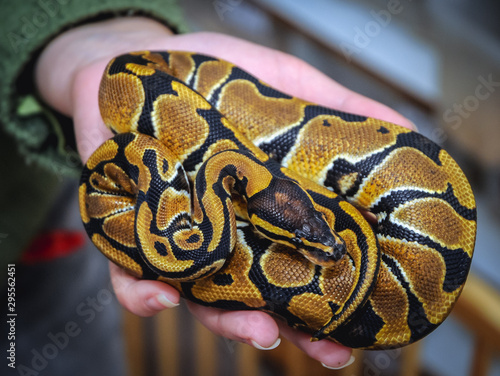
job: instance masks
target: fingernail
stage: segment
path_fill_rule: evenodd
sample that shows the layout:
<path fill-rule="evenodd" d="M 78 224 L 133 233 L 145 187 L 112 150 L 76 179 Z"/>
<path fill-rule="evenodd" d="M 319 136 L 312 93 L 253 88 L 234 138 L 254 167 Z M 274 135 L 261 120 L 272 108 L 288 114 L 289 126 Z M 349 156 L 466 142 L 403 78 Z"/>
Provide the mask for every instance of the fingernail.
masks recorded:
<path fill-rule="evenodd" d="M 260 350 L 271 350 L 276 348 L 281 343 L 281 339 L 279 338 L 275 341 L 276 342 L 269 347 L 267 347 L 267 348 L 260 345 L 253 340 L 251 340 L 252 345 L 256 348 Z"/>
<path fill-rule="evenodd" d="M 162 294 L 159 294 L 155 296 L 150 298 L 146 303 L 150 308 L 157 310 L 161 310 L 167 308 L 171 308 L 175 307 L 179 305 L 179 303 L 175 303 L 170 300 L 166 295 Z"/>
<path fill-rule="evenodd" d="M 321 363 L 323 367 L 328 368 L 326 369 L 339 370 L 345 368 L 352 364 L 355 360 L 355 358 L 352 354 L 348 362 L 341 366 L 337 367 L 329 366 L 323 363 Z"/>

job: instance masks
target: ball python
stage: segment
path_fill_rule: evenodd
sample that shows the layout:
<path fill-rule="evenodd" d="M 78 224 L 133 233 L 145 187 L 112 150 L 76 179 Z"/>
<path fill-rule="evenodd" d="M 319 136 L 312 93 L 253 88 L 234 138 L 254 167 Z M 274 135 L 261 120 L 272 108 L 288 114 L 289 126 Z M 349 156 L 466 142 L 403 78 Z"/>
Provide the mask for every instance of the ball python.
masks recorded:
<path fill-rule="evenodd" d="M 229 62 L 200 54 L 177 51 L 140 51 L 116 57 L 107 65 L 100 84 L 99 105 L 104 124 L 116 135 L 94 151 L 83 169 L 79 191 L 80 213 L 88 235 L 101 253 L 136 277 L 163 281 L 175 287 L 184 298 L 203 305 L 232 310 L 261 310 L 283 318 L 292 327 L 309 332 L 313 341 L 326 338 L 353 348 L 374 349 L 392 348 L 412 343 L 434 330 L 448 316 L 466 281 L 475 243 L 476 215 L 474 196 L 464 173 L 445 150 L 416 132 L 384 121 L 334 110 L 282 93 Z M 377 221 L 368 222 L 362 212 L 372 212 Z"/>

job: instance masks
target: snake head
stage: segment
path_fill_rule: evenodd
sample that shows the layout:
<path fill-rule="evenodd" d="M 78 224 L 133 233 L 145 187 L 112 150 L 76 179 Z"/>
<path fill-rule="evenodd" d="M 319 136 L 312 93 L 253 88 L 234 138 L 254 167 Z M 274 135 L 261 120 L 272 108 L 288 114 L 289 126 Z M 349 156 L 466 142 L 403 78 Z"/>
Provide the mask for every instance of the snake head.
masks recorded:
<path fill-rule="evenodd" d="M 346 245 L 344 240 L 335 232 L 329 227 L 327 222 L 318 211 L 312 217 L 305 221 L 301 229 L 295 230 L 295 237 L 291 240 L 297 247 L 300 252 L 310 261 L 315 264 L 327 267 L 332 265 L 343 257 L 346 252 Z"/>
<path fill-rule="evenodd" d="M 278 243 L 285 244 L 296 249 L 314 264 L 327 267 L 332 266 L 343 257 L 346 252 L 346 246 L 344 240 L 334 231 L 322 212 L 317 209 L 311 196 L 296 182 L 291 179 L 280 179 L 276 178 L 271 181 L 268 188 L 249 198 L 247 206 L 250 220 L 262 235 Z"/>

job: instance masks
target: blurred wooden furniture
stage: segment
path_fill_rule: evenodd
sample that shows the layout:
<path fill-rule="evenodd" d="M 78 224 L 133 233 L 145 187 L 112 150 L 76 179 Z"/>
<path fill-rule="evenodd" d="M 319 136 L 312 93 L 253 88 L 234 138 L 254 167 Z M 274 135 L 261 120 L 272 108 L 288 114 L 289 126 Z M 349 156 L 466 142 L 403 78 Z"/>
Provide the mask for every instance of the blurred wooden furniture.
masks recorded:
<path fill-rule="evenodd" d="M 454 308 L 453 314 L 457 318 L 470 330 L 475 338 L 475 348 L 470 375 L 477 376 L 488 375 L 489 367 L 494 356 L 500 355 L 500 293 L 494 288 L 476 275 L 471 274 L 468 279 L 463 291 Z"/>

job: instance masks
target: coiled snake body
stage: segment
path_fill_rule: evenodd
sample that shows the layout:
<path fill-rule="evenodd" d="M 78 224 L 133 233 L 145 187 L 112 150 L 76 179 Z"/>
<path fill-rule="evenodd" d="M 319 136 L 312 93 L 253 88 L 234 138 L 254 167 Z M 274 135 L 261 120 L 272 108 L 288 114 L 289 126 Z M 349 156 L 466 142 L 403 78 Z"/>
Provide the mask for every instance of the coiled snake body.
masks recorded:
<path fill-rule="evenodd" d="M 177 288 L 185 298 L 204 305 L 234 310 L 257 309 L 284 317 L 290 326 L 310 332 L 314 339 L 328 338 L 351 347 L 375 349 L 401 346 L 413 342 L 431 332 L 446 318 L 464 285 L 472 257 L 476 228 L 475 201 L 467 179 L 446 151 L 419 134 L 402 127 L 371 118 L 343 113 L 283 94 L 226 61 L 190 52 L 140 52 L 119 56 L 110 62 L 102 79 L 99 97 L 102 118 L 116 136 L 102 145 L 89 159 L 83 171 L 80 189 L 81 216 L 90 238 L 108 258 L 140 278 L 163 280 Z M 376 215 L 377 223 L 370 226 L 358 209 L 369 211 Z"/>

